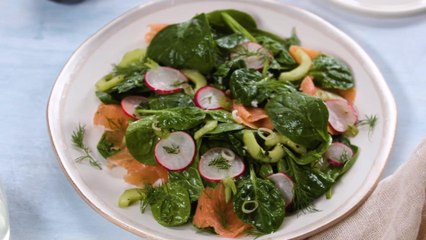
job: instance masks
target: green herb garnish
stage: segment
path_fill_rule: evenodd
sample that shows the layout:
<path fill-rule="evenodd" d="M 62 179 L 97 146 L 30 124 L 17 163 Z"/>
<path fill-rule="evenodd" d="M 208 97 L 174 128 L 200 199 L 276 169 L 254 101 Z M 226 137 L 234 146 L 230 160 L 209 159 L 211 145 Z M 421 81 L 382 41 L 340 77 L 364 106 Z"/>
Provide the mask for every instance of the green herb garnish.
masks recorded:
<path fill-rule="evenodd" d="M 98 170 L 102 170 L 101 163 L 95 159 L 94 158 L 91 154 L 91 150 L 84 144 L 84 139 L 86 131 L 85 130 L 85 125 L 79 125 L 75 131 L 73 131 L 72 136 L 72 141 L 75 147 L 79 149 L 83 152 L 83 155 L 75 159 L 76 162 L 81 162 L 85 160 L 88 160 L 89 164 L 94 167 L 100 169 Z"/>
<path fill-rule="evenodd" d="M 357 126 L 367 126 L 368 128 L 368 132 L 370 136 L 374 130 L 374 129 L 377 124 L 378 119 L 376 115 L 367 115 L 366 114 L 365 119 L 361 120 L 357 123 Z"/>
<path fill-rule="evenodd" d="M 345 149 L 342 154 L 341 154 L 339 158 L 340 162 L 344 163 L 350 160 L 350 157 L 347 151 Z"/>
<path fill-rule="evenodd" d="M 230 169 L 231 165 L 228 160 L 224 158 L 224 157 L 220 155 L 211 161 L 208 165 L 209 166 L 214 166 L 219 169 L 224 170 Z"/>
<path fill-rule="evenodd" d="M 180 147 L 177 145 L 171 144 L 173 145 L 167 146 L 163 146 L 163 149 L 169 154 L 179 154 L 180 152 Z"/>

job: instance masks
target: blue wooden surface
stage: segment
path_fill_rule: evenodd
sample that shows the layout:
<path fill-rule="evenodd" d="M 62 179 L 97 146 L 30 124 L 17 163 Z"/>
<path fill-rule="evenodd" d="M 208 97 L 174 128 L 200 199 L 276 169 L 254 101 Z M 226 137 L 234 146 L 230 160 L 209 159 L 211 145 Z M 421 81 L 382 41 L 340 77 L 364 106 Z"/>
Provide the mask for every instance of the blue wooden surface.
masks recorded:
<path fill-rule="evenodd" d="M 44 0 L 1 0 L 0 5 L 2 12 L 0 16 L 0 131 L 1 135 L 0 180 L 5 187 L 9 202 L 12 239 L 140 239 L 109 222 L 99 215 L 82 200 L 67 180 L 59 165 L 51 146 L 48 134 L 45 113 L 48 97 L 56 77 L 72 52 L 88 37 L 108 22 L 133 7 L 146 1 L 140 0 L 88 0 L 76 5 L 63 5 Z M 358 41 L 378 65 L 389 85 L 396 99 L 398 110 L 398 126 L 394 148 L 383 176 L 391 175 L 409 156 L 415 147 L 425 135 L 426 129 L 426 96 L 424 92 L 426 88 L 425 70 L 426 62 L 426 15 L 422 13 L 415 16 L 392 19 L 361 15 L 336 7 L 325 1 L 308 0 L 302 1 L 293 0 L 284 2 L 291 3 L 313 12 L 332 23 Z"/>

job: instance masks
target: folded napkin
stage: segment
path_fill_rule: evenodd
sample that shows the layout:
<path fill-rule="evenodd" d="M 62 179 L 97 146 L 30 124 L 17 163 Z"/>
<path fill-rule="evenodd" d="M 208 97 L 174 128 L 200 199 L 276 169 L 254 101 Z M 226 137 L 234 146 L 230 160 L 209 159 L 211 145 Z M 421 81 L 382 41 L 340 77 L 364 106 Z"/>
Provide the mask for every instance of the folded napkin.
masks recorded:
<path fill-rule="evenodd" d="M 417 148 L 412 157 L 393 174 L 381 181 L 366 202 L 349 216 L 334 226 L 310 238 L 310 240 L 361 239 L 378 240 L 426 240 L 426 138 Z"/>

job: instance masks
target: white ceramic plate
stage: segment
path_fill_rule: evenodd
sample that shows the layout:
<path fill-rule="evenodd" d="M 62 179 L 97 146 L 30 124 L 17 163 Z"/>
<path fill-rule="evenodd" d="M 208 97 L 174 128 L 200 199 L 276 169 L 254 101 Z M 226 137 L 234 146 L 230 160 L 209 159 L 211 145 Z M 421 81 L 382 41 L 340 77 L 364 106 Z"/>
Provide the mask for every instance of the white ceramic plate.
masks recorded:
<path fill-rule="evenodd" d="M 370 14 L 388 16 L 396 16 L 414 14 L 418 13 L 422 11 L 426 10 L 426 0 L 329 0 L 342 6 L 358 11 Z"/>
<path fill-rule="evenodd" d="M 279 231 L 258 239 L 274 238 L 287 239 L 305 237 L 321 230 L 337 222 L 361 204 L 374 188 L 379 179 L 388 157 L 393 142 L 396 124 L 396 109 L 394 100 L 380 72 L 366 53 L 349 37 L 322 19 L 304 10 L 272 1 L 242 0 L 227 1 L 223 0 L 161 0 L 137 7 L 107 25 L 86 41 L 71 57 L 60 74 L 52 90 L 47 109 L 48 124 L 53 144 L 65 173 L 84 200 L 98 212 L 109 220 L 129 231 L 141 236 L 159 239 L 215 239 L 219 237 L 203 233 L 197 233 L 196 229 L 189 224 L 181 227 L 167 228 L 160 225 L 153 219 L 149 211 L 141 215 L 137 206 L 121 209 L 117 207 L 117 199 L 124 189 L 131 187 L 122 180 L 123 172 L 118 170 L 110 171 L 105 167 L 101 172 L 87 165 L 75 163 L 74 159 L 81 154 L 71 146 L 71 134 L 79 124 L 85 124 L 88 132 L 87 141 L 90 147 L 94 149 L 102 131 L 92 126 L 92 117 L 99 103 L 95 95 L 94 83 L 111 69 L 111 65 L 118 62 L 126 51 L 145 46 L 144 37 L 149 23 L 174 23 L 188 20 L 197 13 L 208 12 L 216 9 L 233 8 L 248 12 L 255 17 L 260 28 L 273 32 L 282 36 L 289 36 L 294 26 L 304 46 L 314 48 L 343 59 L 352 67 L 356 81 L 358 92 L 356 103 L 361 116 L 374 114 L 380 119 L 374 132 L 370 137 L 365 129 L 352 141 L 362 149 L 358 160 L 351 170 L 341 179 L 334 189 L 334 195 L 330 201 L 322 197 L 315 203 L 318 212 L 297 215 L 286 218 Z"/>

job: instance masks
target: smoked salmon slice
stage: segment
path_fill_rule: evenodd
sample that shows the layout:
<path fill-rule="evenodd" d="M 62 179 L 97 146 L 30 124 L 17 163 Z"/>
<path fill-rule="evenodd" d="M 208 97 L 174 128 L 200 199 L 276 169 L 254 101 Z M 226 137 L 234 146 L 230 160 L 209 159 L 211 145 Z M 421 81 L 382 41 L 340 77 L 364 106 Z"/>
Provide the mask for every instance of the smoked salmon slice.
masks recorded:
<path fill-rule="evenodd" d="M 105 104 L 101 103 L 98 107 L 93 119 L 93 123 L 96 125 L 100 125 L 104 126 L 107 130 L 120 130 L 125 131 L 128 125 L 128 122 L 131 118 L 127 116 L 120 106 L 115 104 Z"/>
<path fill-rule="evenodd" d="M 109 169 L 118 166 L 122 167 L 127 170 L 127 174 L 124 176 L 124 180 L 128 183 L 136 186 L 143 187 L 147 184 L 153 184 L 158 181 L 167 182 L 168 178 L 168 173 L 166 169 L 161 166 L 157 165 L 152 166 L 143 164 L 136 160 L 128 151 L 124 144 L 123 145 L 126 130 L 128 125 L 128 122 L 131 118 L 125 114 L 121 107 L 122 106 L 111 104 L 100 104 L 95 114 L 93 121 L 95 125 L 101 125 L 105 127 L 108 134 L 108 140 L 118 149 L 123 149 L 107 159 Z"/>
<path fill-rule="evenodd" d="M 127 174 L 124 176 L 124 180 L 128 183 L 136 186 L 143 187 L 147 184 L 151 185 L 159 181 L 165 183 L 168 179 L 168 171 L 163 167 L 159 165 L 146 165 L 141 163 L 132 157 L 126 148 L 118 153 L 108 158 L 108 167 L 113 168 L 111 167 L 120 166 L 127 170 Z"/>
<path fill-rule="evenodd" d="M 225 195 L 225 188 L 223 184 L 219 184 L 214 188 L 208 187 L 204 189 L 200 196 L 193 220 L 193 223 L 196 227 L 201 228 L 213 227 L 217 234 L 224 237 L 234 238 L 241 235 L 251 228 L 251 225 L 245 223 L 237 217 L 233 209 L 233 204 L 231 200 L 226 204 Z"/>
<path fill-rule="evenodd" d="M 272 129 L 273 127 L 272 123 L 269 118 L 266 112 L 263 108 L 247 107 L 234 101 L 232 107 L 236 114 L 235 115 L 236 120 L 242 124 L 254 129 L 261 128 L 265 128 Z"/>

